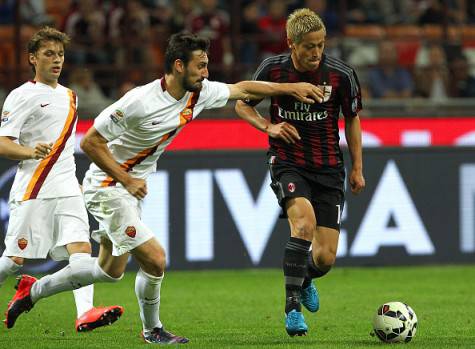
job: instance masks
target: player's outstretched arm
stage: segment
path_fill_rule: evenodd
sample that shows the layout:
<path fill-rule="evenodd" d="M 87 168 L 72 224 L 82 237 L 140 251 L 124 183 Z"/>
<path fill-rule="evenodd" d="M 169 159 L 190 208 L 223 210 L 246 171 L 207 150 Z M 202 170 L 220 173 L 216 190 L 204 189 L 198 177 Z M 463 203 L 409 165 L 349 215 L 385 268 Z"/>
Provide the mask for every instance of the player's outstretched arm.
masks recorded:
<path fill-rule="evenodd" d="M 229 99 L 234 100 L 247 100 L 262 99 L 269 96 L 284 95 L 290 95 L 302 102 L 309 103 L 321 102 L 323 99 L 323 91 L 315 85 L 306 82 L 290 83 L 277 83 L 262 81 L 242 81 L 235 84 L 228 84 L 230 91 L 230 95 Z"/>
<path fill-rule="evenodd" d="M 14 142 L 12 138 L 4 136 L 0 136 L 0 156 L 3 157 L 14 160 L 42 159 L 48 156 L 52 148 L 52 143 L 49 144 L 45 143 L 39 143 L 33 148 L 21 145 Z"/>
<path fill-rule="evenodd" d="M 285 142 L 293 144 L 301 139 L 295 127 L 285 122 L 277 124 L 273 124 L 259 114 L 259 112 L 253 107 L 247 104 L 242 101 L 238 100 L 236 103 L 235 108 L 236 113 L 244 120 L 253 126 L 257 129 L 268 134 L 270 137 L 284 140 Z"/>
<path fill-rule="evenodd" d="M 353 194 L 358 194 L 364 189 L 365 185 L 365 180 L 363 174 L 362 149 L 362 141 L 360 120 L 358 116 L 353 117 L 349 117 L 345 118 L 345 134 L 352 162 L 352 169 L 350 173 L 349 180 L 351 190 Z"/>
<path fill-rule="evenodd" d="M 81 148 L 94 163 L 116 181 L 122 184 L 129 192 L 131 194 L 139 199 L 143 199 L 147 193 L 147 189 L 145 180 L 131 177 L 120 165 L 113 157 L 107 146 L 108 141 L 93 127 L 91 127 L 81 141 Z"/>

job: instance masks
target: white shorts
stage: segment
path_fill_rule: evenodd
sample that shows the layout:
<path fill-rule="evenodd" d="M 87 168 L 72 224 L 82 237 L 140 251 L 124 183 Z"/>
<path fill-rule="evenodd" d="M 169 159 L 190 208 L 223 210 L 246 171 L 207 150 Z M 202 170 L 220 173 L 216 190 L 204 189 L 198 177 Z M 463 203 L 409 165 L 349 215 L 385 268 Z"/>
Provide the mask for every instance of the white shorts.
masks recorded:
<path fill-rule="evenodd" d="M 111 241 L 113 246 L 113 256 L 119 256 L 128 252 L 154 237 L 153 232 L 141 221 L 141 202 L 129 193 L 125 188 L 119 187 L 95 187 L 90 185 L 86 178 L 83 183 L 84 197 L 87 209 L 95 218 L 99 224 L 99 229 L 92 232 L 93 239 L 100 243 L 101 239 L 105 237 Z"/>
<path fill-rule="evenodd" d="M 83 199 L 81 196 L 46 199 L 35 199 L 24 201 L 10 201 L 10 218 L 5 240 L 5 247 L 4 256 L 14 256 L 29 259 L 45 259 L 49 253 L 51 258 L 58 261 L 68 259 L 69 255 L 65 247 L 68 244 L 76 242 L 89 242 L 89 227 L 88 218 Z"/>

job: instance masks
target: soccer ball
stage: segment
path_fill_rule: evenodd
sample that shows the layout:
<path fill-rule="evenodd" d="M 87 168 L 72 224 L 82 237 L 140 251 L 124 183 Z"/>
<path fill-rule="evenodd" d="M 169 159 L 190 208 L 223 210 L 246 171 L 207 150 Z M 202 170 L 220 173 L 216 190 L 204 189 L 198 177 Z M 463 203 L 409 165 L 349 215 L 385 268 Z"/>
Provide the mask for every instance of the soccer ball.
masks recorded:
<path fill-rule="evenodd" d="M 382 305 L 378 310 L 373 319 L 373 324 L 374 334 L 382 341 L 387 343 L 410 342 L 415 335 L 417 330 L 417 316 L 411 307 L 404 303 L 400 302 L 389 302 Z"/>

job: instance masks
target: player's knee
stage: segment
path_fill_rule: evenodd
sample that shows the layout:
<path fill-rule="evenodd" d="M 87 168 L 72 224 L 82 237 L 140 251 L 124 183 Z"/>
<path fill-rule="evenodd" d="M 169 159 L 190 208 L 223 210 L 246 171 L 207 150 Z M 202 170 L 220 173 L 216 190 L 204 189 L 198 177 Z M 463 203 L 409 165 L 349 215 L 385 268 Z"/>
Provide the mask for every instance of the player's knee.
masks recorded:
<path fill-rule="evenodd" d="M 140 264 L 141 268 L 147 273 L 153 276 L 158 277 L 162 276 L 164 272 L 166 264 L 166 257 L 164 252 L 148 256 L 147 260 L 142 260 Z"/>
<path fill-rule="evenodd" d="M 316 228 L 315 225 L 305 221 L 302 221 L 294 223 L 294 230 L 293 232 L 295 236 L 296 237 L 310 241 L 311 241 L 314 235 L 314 232 Z"/>
<path fill-rule="evenodd" d="M 145 270 L 148 273 L 156 277 L 159 277 L 163 275 L 165 268 L 166 260 L 165 262 L 165 257 L 164 255 L 162 256 L 158 256 L 149 262 Z"/>
<path fill-rule="evenodd" d="M 24 262 L 24 258 L 20 257 L 12 256 L 13 257 L 9 257 L 14 263 L 20 266 L 23 266 Z"/>

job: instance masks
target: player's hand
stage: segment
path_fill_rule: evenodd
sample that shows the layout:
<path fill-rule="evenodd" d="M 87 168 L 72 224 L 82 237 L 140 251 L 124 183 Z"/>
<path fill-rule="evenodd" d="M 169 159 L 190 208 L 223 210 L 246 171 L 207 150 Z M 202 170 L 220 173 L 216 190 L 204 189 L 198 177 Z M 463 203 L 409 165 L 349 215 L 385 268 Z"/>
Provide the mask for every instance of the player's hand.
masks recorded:
<path fill-rule="evenodd" d="M 352 169 L 352 170 L 349 177 L 349 181 L 352 193 L 356 195 L 360 193 L 364 189 L 365 185 L 365 180 L 363 174 L 361 170 Z"/>
<path fill-rule="evenodd" d="M 266 132 L 270 137 L 284 140 L 287 144 L 294 144 L 301 139 L 297 130 L 294 126 L 285 122 L 282 122 L 278 124 L 268 124 Z"/>
<path fill-rule="evenodd" d="M 43 159 L 47 157 L 51 151 L 53 146 L 53 143 L 48 143 L 50 144 L 44 143 L 38 143 L 33 150 L 31 154 L 31 159 L 35 159 L 35 160 L 39 159 Z"/>
<path fill-rule="evenodd" d="M 128 181 L 124 184 L 124 186 L 129 193 L 138 199 L 143 199 L 147 194 L 147 185 L 145 180 L 143 179 L 130 177 Z"/>
<path fill-rule="evenodd" d="M 292 83 L 292 96 L 302 102 L 312 104 L 316 102 L 322 103 L 324 98 L 324 91 L 313 84 L 304 82 L 298 83 Z"/>

